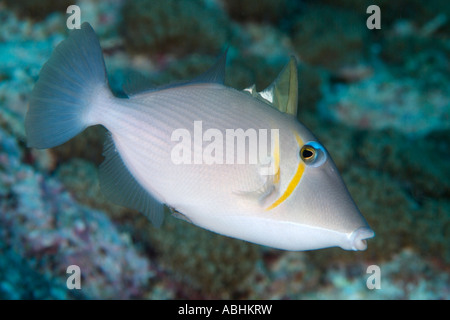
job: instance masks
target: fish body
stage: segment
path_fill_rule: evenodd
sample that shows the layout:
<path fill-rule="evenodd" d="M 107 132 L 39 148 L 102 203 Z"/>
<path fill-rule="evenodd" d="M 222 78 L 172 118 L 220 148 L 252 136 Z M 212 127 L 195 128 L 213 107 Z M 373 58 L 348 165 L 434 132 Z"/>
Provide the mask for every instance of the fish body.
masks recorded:
<path fill-rule="evenodd" d="M 100 186 L 105 195 L 117 203 L 136 209 L 146 214 L 155 225 L 160 225 L 163 218 L 163 205 L 170 207 L 176 216 L 213 232 L 272 247 L 289 250 L 307 250 L 336 246 L 349 250 L 365 250 L 366 240 L 374 234 L 354 203 L 327 151 L 307 128 L 296 119 L 297 95 L 297 79 L 295 60 L 291 61 L 272 85 L 262 92 L 255 92 L 254 87 L 241 91 L 223 85 L 225 54 L 206 74 L 187 83 L 140 91 L 129 89 L 127 99 L 116 98 L 108 88 L 102 53 L 94 31 L 87 23 L 80 30 L 76 30 L 56 48 L 51 58 L 43 68 L 30 100 L 26 121 L 27 142 L 31 147 L 46 148 L 61 144 L 91 125 L 103 125 L 110 132 L 105 143 L 105 160 L 100 169 Z"/>

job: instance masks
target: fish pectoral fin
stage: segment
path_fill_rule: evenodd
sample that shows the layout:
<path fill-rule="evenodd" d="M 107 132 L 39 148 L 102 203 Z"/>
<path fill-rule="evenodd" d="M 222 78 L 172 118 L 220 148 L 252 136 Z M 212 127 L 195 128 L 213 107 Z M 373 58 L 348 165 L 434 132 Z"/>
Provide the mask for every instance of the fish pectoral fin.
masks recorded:
<path fill-rule="evenodd" d="M 247 197 L 253 198 L 262 203 L 266 199 L 273 193 L 278 191 L 279 187 L 280 176 L 279 165 L 279 159 L 275 156 L 270 158 L 269 164 L 264 166 L 260 165 L 258 167 L 258 175 L 262 181 L 261 185 L 260 185 L 253 189 L 244 191 L 242 190 L 234 191 L 235 194 Z"/>
<path fill-rule="evenodd" d="M 104 162 L 100 165 L 99 176 L 101 190 L 105 196 L 113 202 L 117 204 L 137 210 L 143 213 L 154 225 L 158 227 L 162 224 L 164 216 L 164 205 L 157 200 L 142 187 L 128 170 L 115 147 L 113 140 L 109 132 L 105 142 L 103 155 L 105 156 Z"/>
<path fill-rule="evenodd" d="M 258 180 L 263 182 L 261 185 L 254 189 L 249 191 L 238 191 L 233 193 L 245 196 L 250 197 L 257 199 L 262 204 L 270 195 L 279 190 L 280 176 L 280 148 L 277 134 L 275 137 L 272 137 L 272 152 L 271 156 L 265 159 L 264 164 L 260 162 L 257 166 L 257 172 Z M 246 180 L 253 180 L 248 176 Z"/>
<path fill-rule="evenodd" d="M 234 191 L 233 193 L 241 196 L 250 198 L 254 199 L 259 202 L 263 202 L 266 198 L 277 190 L 278 186 L 274 181 L 273 176 L 268 175 L 266 178 L 265 182 L 259 187 L 253 190 L 244 191 L 240 190 L 238 191 Z"/>

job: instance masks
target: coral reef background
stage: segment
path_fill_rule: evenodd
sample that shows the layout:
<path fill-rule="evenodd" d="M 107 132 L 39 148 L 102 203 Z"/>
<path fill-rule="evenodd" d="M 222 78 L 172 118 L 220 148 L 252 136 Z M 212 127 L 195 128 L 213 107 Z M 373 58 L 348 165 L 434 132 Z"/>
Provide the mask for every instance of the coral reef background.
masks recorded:
<path fill-rule="evenodd" d="M 450 2 L 443 0 L 373 0 L 259 1 L 211 0 L 135 0 L 21 1 L 1 0 L 0 9 L 0 299 L 88 299 L 99 298 L 194 299 L 217 298 L 254 299 L 450 299 Z M 122 85 L 137 74 L 146 76 L 155 86 L 177 80 L 193 78 L 211 65 L 219 54 L 228 47 L 227 85 L 242 89 L 254 83 L 260 90 L 270 83 L 293 53 L 299 61 L 299 120 L 312 130 L 329 150 L 358 206 L 376 233 L 365 252 L 349 252 L 336 248 L 307 252 L 288 252 L 267 248 L 214 234 L 167 215 L 164 225 L 157 230 L 139 213 L 114 205 L 104 198 L 98 187 L 97 168 L 102 159 L 102 148 L 105 131 L 102 127 L 90 128 L 70 142 L 51 150 L 36 150 L 25 147 L 24 120 L 29 96 L 41 68 L 57 44 L 68 36 L 66 7 L 76 3 L 81 9 L 81 20 L 90 22 L 99 36 L 104 53 L 111 89 L 123 96 Z M 81 267 L 82 290 L 68 290 L 66 268 L 73 263 Z M 366 28 L 367 7 L 376 3 L 381 9 L 381 31 Z M 366 285 L 369 265 L 379 265 L 381 272 L 381 289 L 369 290 Z"/>

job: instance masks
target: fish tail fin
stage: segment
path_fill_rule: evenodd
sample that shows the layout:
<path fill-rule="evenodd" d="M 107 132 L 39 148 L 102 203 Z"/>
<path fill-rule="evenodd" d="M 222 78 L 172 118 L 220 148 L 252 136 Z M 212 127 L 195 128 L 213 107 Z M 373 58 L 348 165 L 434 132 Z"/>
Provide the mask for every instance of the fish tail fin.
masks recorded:
<path fill-rule="evenodd" d="M 55 147 L 69 140 L 91 125 L 97 124 L 90 112 L 95 104 L 95 98 L 103 94 L 111 94 L 107 82 L 107 76 L 101 48 L 97 37 L 91 26 L 84 22 L 80 29 L 73 30 L 67 39 L 60 43 L 55 49 L 47 63 L 43 66 L 36 84 L 32 92 L 25 120 L 25 127 L 28 146 L 41 149 Z"/>

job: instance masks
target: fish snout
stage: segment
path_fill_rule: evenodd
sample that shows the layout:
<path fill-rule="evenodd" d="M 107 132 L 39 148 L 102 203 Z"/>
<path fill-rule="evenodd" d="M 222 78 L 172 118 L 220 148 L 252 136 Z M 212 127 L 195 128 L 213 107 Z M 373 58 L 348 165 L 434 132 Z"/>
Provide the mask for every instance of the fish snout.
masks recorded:
<path fill-rule="evenodd" d="M 362 251 L 366 250 L 367 246 L 367 241 L 365 240 L 374 237 L 375 235 L 374 231 L 368 227 L 360 227 L 351 233 L 349 237 L 350 243 L 352 250 L 357 251 L 359 250 Z"/>

